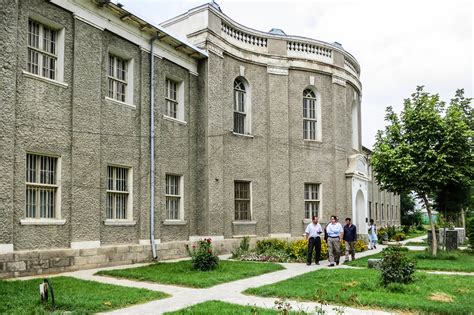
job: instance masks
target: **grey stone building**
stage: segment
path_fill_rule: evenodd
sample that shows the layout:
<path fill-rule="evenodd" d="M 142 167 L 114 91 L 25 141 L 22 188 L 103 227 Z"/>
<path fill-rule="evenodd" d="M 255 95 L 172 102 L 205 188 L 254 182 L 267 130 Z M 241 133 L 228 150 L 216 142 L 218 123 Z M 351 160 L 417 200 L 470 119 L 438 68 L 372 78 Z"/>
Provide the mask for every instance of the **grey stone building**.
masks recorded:
<path fill-rule="evenodd" d="M 151 259 L 150 243 L 154 243 L 160 259 L 185 255 L 185 243 L 204 237 L 212 237 L 220 251 L 228 251 L 244 234 L 256 237 L 300 237 L 311 215 L 318 215 L 326 222 L 331 214 L 352 217 L 362 235 L 366 233 L 369 216 L 381 224 L 400 224 L 399 197 L 387 192 L 381 192 L 373 182 L 367 160 L 370 152 L 361 146 L 361 90 L 359 63 L 340 44 L 287 35 L 281 30 L 258 31 L 242 26 L 225 15 L 215 3 L 202 5 L 157 26 L 108 1 L 96 0 L 7 0 L 0 10 L 0 69 L 1 73 L 0 160 L 0 277 L 145 261 Z"/>

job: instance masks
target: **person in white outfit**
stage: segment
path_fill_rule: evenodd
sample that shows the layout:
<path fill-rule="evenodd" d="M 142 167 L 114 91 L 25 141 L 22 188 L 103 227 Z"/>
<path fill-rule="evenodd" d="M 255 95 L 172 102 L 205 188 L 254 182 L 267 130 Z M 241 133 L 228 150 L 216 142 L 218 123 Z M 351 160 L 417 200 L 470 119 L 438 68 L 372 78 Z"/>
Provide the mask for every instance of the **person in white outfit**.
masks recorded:
<path fill-rule="evenodd" d="M 315 261 L 316 265 L 319 265 L 320 258 L 321 252 L 321 235 L 323 232 L 321 225 L 318 222 L 318 217 L 313 215 L 312 221 L 307 227 L 305 231 L 306 236 L 306 240 L 308 240 L 308 248 L 307 261 L 307 265 L 311 265 L 313 253 L 313 247 L 316 252 L 316 256 Z"/>
<path fill-rule="evenodd" d="M 378 240 L 377 233 L 377 229 L 376 224 L 375 224 L 373 219 L 370 219 L 370 224 L 368 229 L 369 239 L 369 249 L 376 249 L 376 244 Z"/>

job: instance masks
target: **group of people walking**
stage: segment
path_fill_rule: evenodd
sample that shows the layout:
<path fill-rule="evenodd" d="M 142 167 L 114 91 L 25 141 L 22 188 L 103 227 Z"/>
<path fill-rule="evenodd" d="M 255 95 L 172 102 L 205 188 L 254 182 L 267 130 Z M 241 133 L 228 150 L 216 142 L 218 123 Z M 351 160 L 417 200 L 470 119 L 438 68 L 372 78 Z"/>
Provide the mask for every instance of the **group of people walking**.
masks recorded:
<path fill-rule="evenodd" d="M 357 240 L 357 228 L 352 222 L 351 218 L 346 218 L 344 227 L 339 223 L 337 217 L 332 215 L 330 221 L 323 229 L 317 216 L 312 216 L 312 222 L 307 227 L 305 231 L 306 238 L 308 241 L 308 246 L 307 265 L 311 265 L 314 249 L 316 253 L 315 262 L 318 266 L 321 259 L 321 239 L 323 236 L 328 246 L 329 264 L 329 268 L 340 264 L 341 250 L 341 238 L 345 243 L 345 262 L 349 260 L 349 255 L 351 256 L 351 260 L 355 260 L 355 244 Z M 373 219 L 370 219 L 369 233 L 370 249 L 376 248 L 377 237 L 376 228 Z"/>

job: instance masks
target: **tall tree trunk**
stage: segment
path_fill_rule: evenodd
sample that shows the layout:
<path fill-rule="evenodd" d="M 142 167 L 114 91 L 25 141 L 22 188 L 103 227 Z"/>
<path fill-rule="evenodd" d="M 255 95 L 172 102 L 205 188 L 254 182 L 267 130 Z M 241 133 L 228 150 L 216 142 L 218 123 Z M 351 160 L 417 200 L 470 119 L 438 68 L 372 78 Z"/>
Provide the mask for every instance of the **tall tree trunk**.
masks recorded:
<path fill-rule="evenodd" d="M 427 210 L 428 216 L 432 234 L 431 251 L 433 256 L 437 256 L 438 243 L 434 224 L 432 216 L 432 211 L 431 206 L 429 203 L 428 198 L 426 194 L 421 194 L 421 196 L 424 202 L 425 206 Z"/>

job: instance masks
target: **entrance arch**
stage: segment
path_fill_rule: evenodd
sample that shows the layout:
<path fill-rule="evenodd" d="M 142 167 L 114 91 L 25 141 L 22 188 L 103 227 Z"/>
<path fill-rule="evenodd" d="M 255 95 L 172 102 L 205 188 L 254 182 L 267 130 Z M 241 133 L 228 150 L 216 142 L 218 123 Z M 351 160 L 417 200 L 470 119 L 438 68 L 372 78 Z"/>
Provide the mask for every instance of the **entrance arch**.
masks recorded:
<path fill-rule="evenodd" d="M 358 228 L 363 228 L 366 224 L 365 220 L 367 216 L 366 211 L 367 211 L 366 206 L 366 201 L 363 193 L 361 189 L 359 189 L 356 195 L 354 216 L 354 225 L 355 223 Z M 360 230 L 359 229 L 358 234 L 364 233 L 364 230 Z"/>

